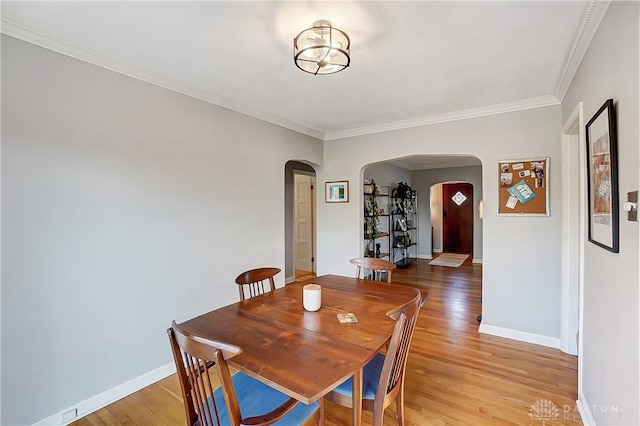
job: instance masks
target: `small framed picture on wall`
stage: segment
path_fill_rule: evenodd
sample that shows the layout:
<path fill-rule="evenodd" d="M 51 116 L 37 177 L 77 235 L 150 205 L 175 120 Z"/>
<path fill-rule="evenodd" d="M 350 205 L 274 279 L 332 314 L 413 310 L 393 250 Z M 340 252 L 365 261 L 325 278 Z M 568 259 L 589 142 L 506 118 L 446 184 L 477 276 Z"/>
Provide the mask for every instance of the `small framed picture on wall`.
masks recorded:
<path fill-rule="evenodd" d="M 325 202 L 330 203 L 342 203 L 349 202 L 349 181 L 331 181 L 325 183 Z"/>

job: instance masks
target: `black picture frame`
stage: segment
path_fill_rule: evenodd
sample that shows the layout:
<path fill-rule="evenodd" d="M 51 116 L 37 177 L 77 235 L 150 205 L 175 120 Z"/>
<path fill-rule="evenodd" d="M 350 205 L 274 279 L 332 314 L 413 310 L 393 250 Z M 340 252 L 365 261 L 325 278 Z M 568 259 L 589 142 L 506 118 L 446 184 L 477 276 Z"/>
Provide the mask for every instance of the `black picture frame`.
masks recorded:
<path fill-rule="evenodd" d="M 587 180 L 588 234 L 588 241 L 604 249 L 614 253 L 619 253 L 619 209 L 617 141 L 616 120 L 613 99 L 608 99 L 586 125 Z"/>

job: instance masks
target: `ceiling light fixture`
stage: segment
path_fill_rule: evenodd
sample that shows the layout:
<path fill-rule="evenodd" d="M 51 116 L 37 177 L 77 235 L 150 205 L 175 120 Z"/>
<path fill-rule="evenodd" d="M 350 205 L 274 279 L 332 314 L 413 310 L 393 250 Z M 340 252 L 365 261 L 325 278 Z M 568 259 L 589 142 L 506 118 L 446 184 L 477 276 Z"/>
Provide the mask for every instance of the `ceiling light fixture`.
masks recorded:
<path fill-rule="evenodd" d="M 294 61 L 297 67 L 306 72 L 316 75 L 332 74 L 343 70 L 350 65 L 350 40 L 346 33 L 338 29 L 334 28 L 330 22 L 326 20 L 319 20 L 314 22 L 313 27 L 300 32 L 294 39 Z"/>

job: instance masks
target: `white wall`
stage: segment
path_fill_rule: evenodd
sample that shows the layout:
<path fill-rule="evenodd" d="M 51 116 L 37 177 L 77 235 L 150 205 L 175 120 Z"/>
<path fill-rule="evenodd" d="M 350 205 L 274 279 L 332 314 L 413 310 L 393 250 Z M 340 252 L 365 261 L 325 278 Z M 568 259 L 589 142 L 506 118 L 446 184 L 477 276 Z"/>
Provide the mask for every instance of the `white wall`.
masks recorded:
<path fill-rule="evenodd" d="M 620 208 L 620 252 L 616 254 L 608 252 L 589 242 L 584 247 L 585 254 L 582 369 L 581 398 L 592 410 L 593 421 L 597 424 L 640 424 L 639 391 L 639 270 L 639 227 L 637 222 L 627 222 L 625 213 Z M 585 122 L 589 120 L 607 99 L 614 98 L 617 115 L 620 204 L 626 199 L 626 193 L 640 187 L 639 120 L 639 2 L 612 2 L 563 102 L 563 118 L 567 119 L 579 101 L 584 101 Z M 612 414 L 613 407 L 618 410 Z"/>
<path fill-rule="evenodd" d="M 482 248 L 483 242 L 483 232 L 482 221 L 479 219 L 477 207 L 478 203 L 483 197 L 482 177 L 482 166 L 469 166 L 463 167 L 419 170 L 412 173 L 412 180 L 414 187 L 418 192 L 418 208 L 420 212 L 429 212 L 430 208 L 430 190 L 432 186 L 438 183 L 453 181 L 461 181 L 469 183 L 473 185 L 474 221 L 473 225 L 474 229 L 473 234 L 473 260 L 482 260 L 483 252 Z M 431 257 L 431 214 L 421 214 L 419 218 L 419 239 L 422 243 L 419 246 L 419 255 L 423 257 Z M 440 203 L 439 208 L 442 209 L 442 195 L 440 191 Z M 440 240 L 440 248 L 442 248 Z"/>
<path fill-rule="evenodd" d="M 284 268 L 284 166 L 291 158 L 321 165 L 323 153 L 321 141 L 3 36 L 2 46 L 2 425 L 30 424 L 172 361 L 165 331 L 173 318 L 181 321 L 237 300 L 234 278 L 241 271 L 266 264 Z M 278 274 L 278 286 L 284 282 L 284 274 Z"/>
<path fill-rule="evenodd" d="M 325 168 L 318 176 L 318 182 L 348 179 L 355 187 L 362 183 L 361 168 L 367 164 L 410 155 L 450 154 L 471 155 L 481 159 L 483 166 L 482 184 L 485 206 L 483 226 L 483 323 L 498 328 L 528 333 L 559 345 L 560 327 L 560 186 L 554 179 L 560 179 L 559 161 L 561 118 L 560 105 L 536 109 L 329 141 L 325 142 Z M 531 158 L 540 156 L 550 156 L 550 217 L 497 217 L 497 161 L 505 159 Z M 361 193 L 352 190 L 350 203 L 330 204 L 318 203 L 318 229 L 322 229 L 318 239 L 319 273 L 352 274 L 352 267 L 347 260 L 359 254 L 361 203 Z"/>

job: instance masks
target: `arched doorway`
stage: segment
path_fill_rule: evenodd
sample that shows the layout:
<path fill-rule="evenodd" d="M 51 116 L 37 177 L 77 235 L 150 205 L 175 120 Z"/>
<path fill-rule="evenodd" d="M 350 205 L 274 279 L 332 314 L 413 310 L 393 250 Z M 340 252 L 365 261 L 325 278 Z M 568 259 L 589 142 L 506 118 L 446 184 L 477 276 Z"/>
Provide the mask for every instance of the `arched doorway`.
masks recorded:
<path fill-rule="evenodd" d="M 315 274 L 316 270 L 316 231 L 315 180 L 316 174 L 314 168 L 307 164 L 293 160 L 287 162 L 285 166 L 285 282 L 290 283 L 303 276 Z"/>
<path fill-rule="evenodd" d="M 466 155 L 415 155 L 410 157 L 390 159 L 386 161 L 367 165 L 363 169 L 363 179 L 373 179 L 381 185 L 389 185 L 392 189 L 397 182 L 408 182 L 412 188 L 417 190 L 419 221 L 417 258 L 431 259 L 434 253 L 442 252 L 443 248 L 441 244 L 435 244 L 442 241 L 440 234 L 436 234 L 436 229 L 432 235 L 432 216 L 441 214 L 442 204 L 434 204 L 431 194 L 431 187 L 437 184 L 445 183 L 464 182 L 472 184 L 471 208 L 473 226 L 472 237 L 473 245 L 471 251 L 473 263 L 482 263 L 483 249 L 482 245 L 483 237 L 482 223 L 478 213 L 478 205 L 482 199 L 482 163 L 478 158 Z"/>

